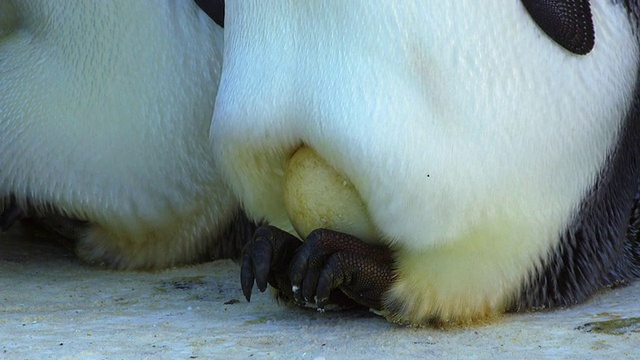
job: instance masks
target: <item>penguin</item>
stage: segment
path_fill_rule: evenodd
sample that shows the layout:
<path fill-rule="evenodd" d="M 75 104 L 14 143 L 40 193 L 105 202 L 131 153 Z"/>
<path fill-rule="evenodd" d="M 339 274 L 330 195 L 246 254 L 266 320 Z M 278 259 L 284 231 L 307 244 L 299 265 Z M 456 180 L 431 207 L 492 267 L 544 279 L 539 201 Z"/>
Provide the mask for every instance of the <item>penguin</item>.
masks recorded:
<path fill-rule="evenodd" d="M 85 261 L 118 269 L 159 269 L 222 256 L 239 256 L 240 249 L 255 227 L 239 211 L 239 202 L 222 178 L 211 150 L 208 136 L 221 69 L 223 32 L 193 1 L 84 1 L 0 0 L 0 174 L 0 220 L 3 230 L 24 217 L 38 220 L 46 228 L 73 240 L 79 256 Z"/>
<path fill-rule="evenodd" d="M 248 301 L 254 284 L 263 292 L 269 283 L 286 300 L 323 309 L 335 293 L 342 293 L 357 304 L 370 307 L 395 323 L 410 324 L 483 322 L 506 312 L 563 307 L 583 302 L 599 290 L 628 283 L 640 276 L 640 244 L 637 237 L 640 166 L 639 1 L 503 0 L 330 2 L 311 0 L 295 6 L 277 1 L 229 1 L 225 2 L 224 62 L 211 131 L 212 146 L 227 181 L 251 218 L 264 219 L 271 225 L 259 228 L 243 251 L 241 284 Z"/>

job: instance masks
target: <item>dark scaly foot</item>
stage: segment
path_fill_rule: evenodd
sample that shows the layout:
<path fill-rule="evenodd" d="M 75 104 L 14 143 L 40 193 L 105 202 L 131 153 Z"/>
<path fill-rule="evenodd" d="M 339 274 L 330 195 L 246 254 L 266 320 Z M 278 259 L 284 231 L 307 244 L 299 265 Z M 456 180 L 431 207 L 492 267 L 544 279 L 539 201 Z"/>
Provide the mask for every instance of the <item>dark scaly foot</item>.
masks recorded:
<path fill-rule="evenodd" d="M 293 300 L 293 294 L 291 290 L 291 284 L 288 273 L 289 265 L 296 249 L 302 245 L 302 242 L 297 238 L 273 226 L 262 226 L 257 229 L 254 234 L 252 240 L 247 243 L 243 249 L 242 255 L 241 272 L 241 285 L 243 293 L 248 302 L 250 301 L 253 284 L 255 282 L 260 292 L 264 292 L 267 287 L 267 283 L 281 292 L 283 297 L 289 300 Z"/>
<path fill-rule="evenodd" d="M 252 239 L 243 249 L 241 268 L 241 287 L 246 299 L 250 302 L 254 281 L 260 291 L 265 292 L 268 283 L 279 292 L 278 299 L 287 302 L 294 302 L 302 307 L 311 302 L 304 299 L 314 299 L 317 292 L 321 294 L 317 309 L 323 309 L 328 304 L 335 305 L 339 308 L 349 308 L 357 306 L 365 306 L 379 309 L 382 295 L 388 288 L 393 277 L 391 251 L 386 248 L 367 244 L 354 237 L 332 231 L 321 229 L 311 232 L 305 244 L 290 234 L 272 226 L 262 226 L 256 230 Z M 293 292 L 294 285 L 298 289 L 308 289 L 304 292 Z M 295 285 L 291 280 L 297 279 Z"/>
<path fill-rule="evenodd" d="M 294 296 L 297 302 L 302 303 L 315 300 L 318 310 L 324 310 L 325 305 L 332 302 L 331 296 L 334 289 L 339 289 L 343 293 L 358 304 L 378 310 L 382 310 L 382 298 L 386 291 L 390 288 L 395 276 L 393 269 L 393 256 L 391 251 L 387 246 L 372 245 L 346 234 L 324 229 L 318 229 L 310 233 L 306 241 L 297 251 L 291 263 L 290 274 L 292 284 L 295 291 Z"/>

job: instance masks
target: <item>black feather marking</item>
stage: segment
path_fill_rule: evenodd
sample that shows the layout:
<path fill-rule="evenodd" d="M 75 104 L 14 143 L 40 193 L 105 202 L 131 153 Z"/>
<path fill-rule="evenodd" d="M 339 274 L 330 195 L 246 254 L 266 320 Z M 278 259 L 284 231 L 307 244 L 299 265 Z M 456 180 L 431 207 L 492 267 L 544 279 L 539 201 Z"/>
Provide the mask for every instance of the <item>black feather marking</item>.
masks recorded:
<path fill-rule="evenodd" d="M 573 53 L 581 55 L 586 55 L 593 49 L 595 41 L 595 31 L 590 7 L 589 0 L 521 0 L 527 11 L 540 28 L 552 39 L 561 46 Z"/>
<path fill-rule="evenodd" d="M 543 260 L 544 267 L 530 277 L 513 306 L 512 311 L 530 308 L 546 308 L 571 305 L 583 301 L 600 289 L 626 284 L 640 277 L 640 200 L 640 70 L 637 75 L 635 94 L 615 150 L 610 154 L 607 163 L 593 187 L 583 201 L 573 222 L 560 237 L 560 241 L 549 257 Z"/>
<path fill-rule="evenodd" d="M 212 19 L 213 19 L 215 23 L 224 28 L 225 3 L 224 0 L 195 0 L 196 4 Z"/>

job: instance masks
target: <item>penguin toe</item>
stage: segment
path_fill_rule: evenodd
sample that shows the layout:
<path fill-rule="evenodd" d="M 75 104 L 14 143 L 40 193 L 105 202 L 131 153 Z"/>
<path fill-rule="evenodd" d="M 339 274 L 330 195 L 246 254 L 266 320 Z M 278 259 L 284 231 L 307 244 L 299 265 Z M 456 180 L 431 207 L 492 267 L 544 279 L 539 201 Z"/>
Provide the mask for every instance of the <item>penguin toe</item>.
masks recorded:
<path fill-rule="evenodd" d="M 296 302 L 301 303 L 315 301 L 318 310 L 322 312 L 328 303 L 334 303 L 333 299 L 338 295 L 334 290 L 338 290 L 359 305 L 365 306 L 378 310 L 382 310 L 382 299 L 394 280 L 393 261 L 392 252 L 388 247 L 368 244 L 353 236 L 325 229 L 317 229 L 310 233 L 305 242 L 297 251 L 292 261 L 289 271 L 293 289 Z"/>
<path fill-rule="evenodd" d="M 243 293 L 248 302 L 250 300 L 254 282 L 262 293 L 266 290 L 268 284 L 280 291 L 285 299 L 292 300 L 291 283 L 287 273 L 290 261 L 293 257 L 295 250 L 302 244 L 299 239 L 273 226 L 262 226 L 257 229 L 254 234 L 252 239 L 244 246 L 242 254 L 241 271 L 241 285 Z"/>

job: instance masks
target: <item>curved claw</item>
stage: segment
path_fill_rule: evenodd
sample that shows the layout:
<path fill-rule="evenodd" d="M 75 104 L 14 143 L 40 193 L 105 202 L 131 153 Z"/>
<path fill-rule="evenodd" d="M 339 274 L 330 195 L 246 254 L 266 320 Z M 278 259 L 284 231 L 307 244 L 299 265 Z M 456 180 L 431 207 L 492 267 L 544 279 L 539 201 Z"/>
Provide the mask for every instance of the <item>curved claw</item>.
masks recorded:
<path fill-rule="evenodd" d="M 242 291 L 247 301 L 250 301 L 254 281 L 260 292 L 264 292 L 268 284 L 288 295 L 291 291 L 290 282 L 286 271 L 294 252 L 301 244 L 300 240 L 289 234 L 272 226 L 262 226 L 256 230 L 251 241 L 247 243 L 243 249 L 241 269 L 241 283 Z"/>
<path fill-rule="evenodd" d="M 294 256 L 289 269 L 290 277 L 292 283 L 294 299 L 299 304 L 304 304 L 313 300 L 318 277 L 327 256 L 329 252 L 318 243 L 321 236 L 321 232 L 317 230 L 309 234 L 304 245 L 300 247 Z"/>
<path fill-rule="evenodd" d="M 322 271 L 319 276 L 315 290 L 316 294 L 316 303 L 317 309 L 323 310 L 329 301 L 330 294 L 332 289 L 338 288 L 343 284 L 344 270 L 343 272 L 344 266 L 338 262 L 340 262 L 338 258 L 340 254 L 335 255 L 330 257 L 325 268 Z"/>
<path fill-rule="evenodd" d="M 253 272 L 255 275 L 255 282 L 260 292 L 264 292 L 266 290 L 268 283 L 268 279 L 271 266 L 271 262 L 273 255 L 273 245 L 270 237 L 266 237 L 258 232 L 257 231 L 251 257 L 253 268 Z"/>
<path fill-rule="evenodd" d="M 273 254 L 273 247 L 270 241 L 270 233 L 268 228 L 260 227 L 255 232 L 251 241 L 243 249 L 241 271 L 241 284 L 243 293 L 246 299 L 250 302 L 251 294 L 254 281 L 261 293 L 265 291 L 267 286 L 269 271 Z"/>

